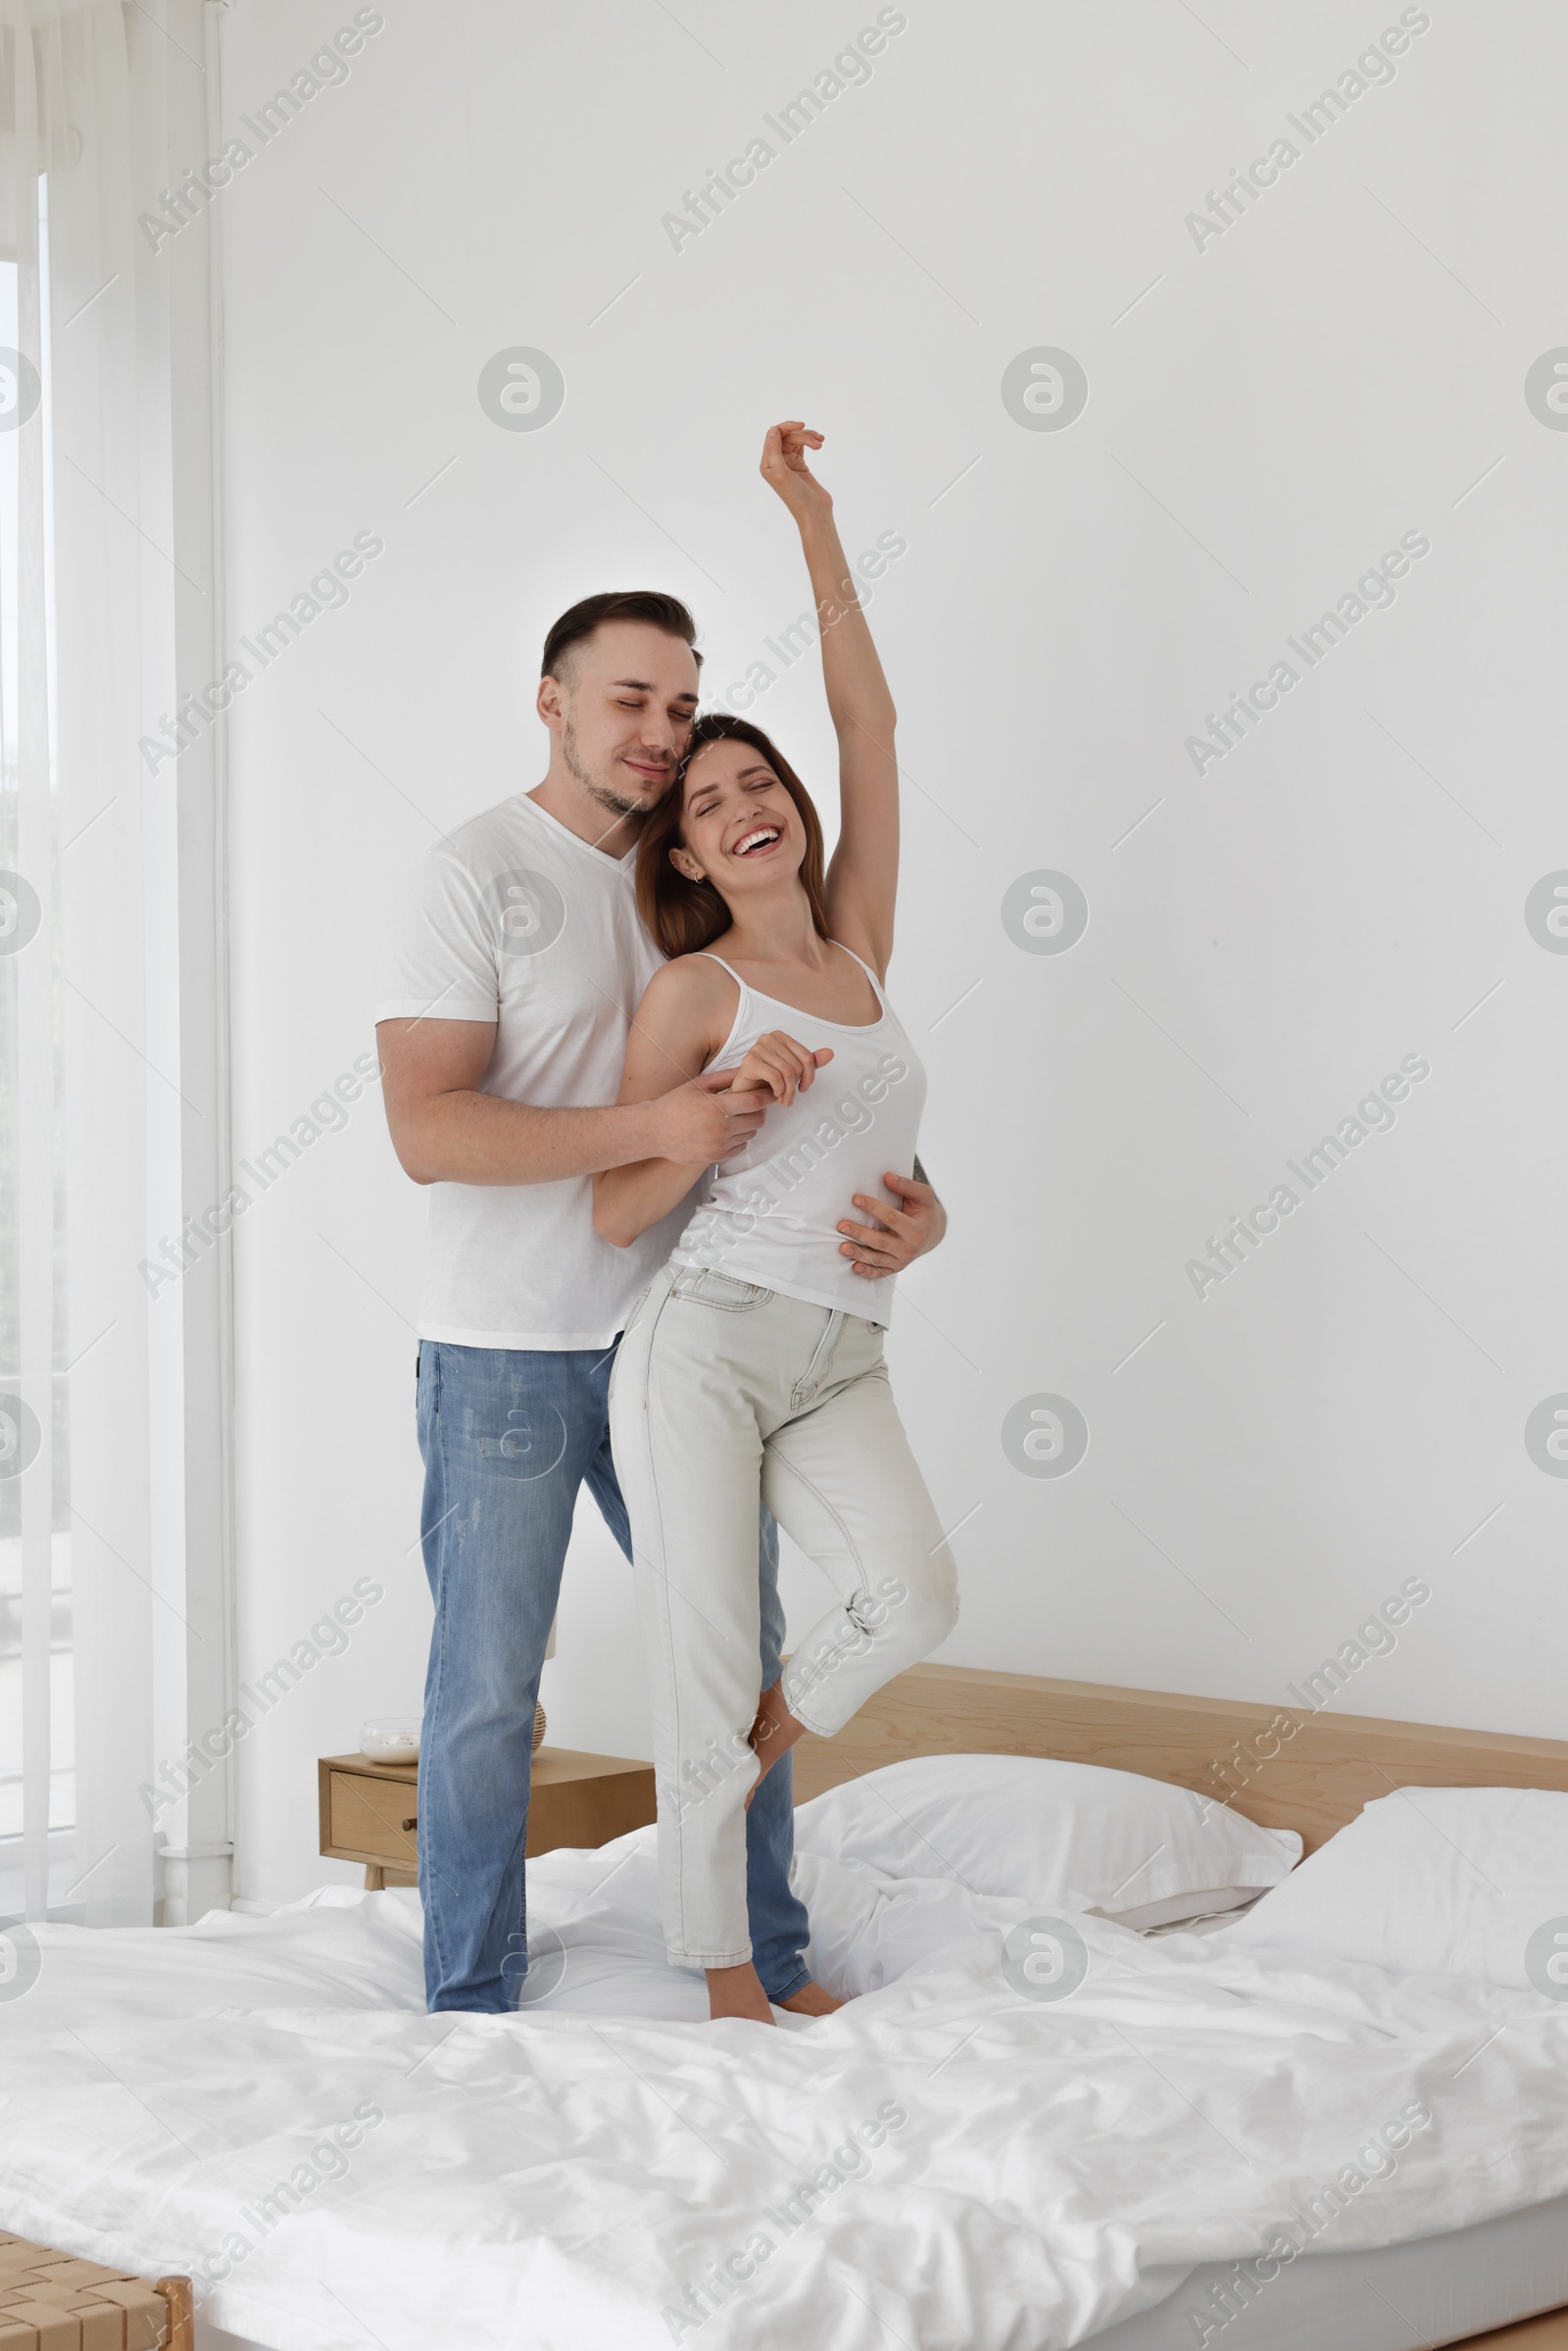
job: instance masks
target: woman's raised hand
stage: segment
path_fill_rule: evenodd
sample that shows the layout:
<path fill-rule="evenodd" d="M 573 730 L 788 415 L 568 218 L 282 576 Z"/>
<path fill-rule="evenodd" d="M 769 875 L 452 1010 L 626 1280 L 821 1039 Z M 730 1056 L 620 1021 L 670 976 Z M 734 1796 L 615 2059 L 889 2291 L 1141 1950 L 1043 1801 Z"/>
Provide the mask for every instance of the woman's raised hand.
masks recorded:
<path fill-rule="evenodd" d="M 799 520 L 811 514 L 831 514 L 832 497 L 810 472 L 806 461 L 807 449 L 817 450 L 823 445 L 823 435 L 799 420 L 786 420 L 767 430 L 760 466 L 761 474 Z"/>
<path fill-rule="evenodd" d="M 780 1030 L 766 1033 L 752 1046 L 731 1078 L 730 1090 L 733 1095 L 752 1090 L 766 1090 L 776 1101 L 787 1104 L 793 1102 L 798 1092 L 810 1087 L 818 1067 L 833 1058 L 831 1049 L 808 1050 Z"/>

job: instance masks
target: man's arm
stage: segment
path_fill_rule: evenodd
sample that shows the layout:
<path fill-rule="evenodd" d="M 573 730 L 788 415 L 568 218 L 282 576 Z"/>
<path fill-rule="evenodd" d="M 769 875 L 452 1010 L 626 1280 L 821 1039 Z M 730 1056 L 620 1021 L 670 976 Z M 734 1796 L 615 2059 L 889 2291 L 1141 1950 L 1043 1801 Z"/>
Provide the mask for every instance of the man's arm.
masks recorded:
<path fill-rule="evenodd" d="M 698 1076 L 654 1101 L 602 1107 L 540 1107 L 480 1091 L 494 1050 L 496 1023 L 427 1018 L 383 1020 L 376 1029 L 385 1105 L 394 1149 L 406 1172 L 419 1185 L 448 1181 L 479 1185 L 514 1185 L 560 1181 L 654 1157 L 699 1170 L 743 1147 L 762 1121 L 758 1102 L 728 1095 L 729 1074 Z"/>

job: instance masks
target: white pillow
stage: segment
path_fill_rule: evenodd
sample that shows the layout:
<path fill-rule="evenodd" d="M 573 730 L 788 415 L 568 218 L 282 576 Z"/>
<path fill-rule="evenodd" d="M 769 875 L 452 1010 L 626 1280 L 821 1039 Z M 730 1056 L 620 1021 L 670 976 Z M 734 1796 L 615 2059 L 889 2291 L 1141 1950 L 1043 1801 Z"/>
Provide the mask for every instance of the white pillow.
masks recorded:
<path fill-rule="evenodd" d="M 1001 1755 L 937 1755 L 901 1762 L 854 1780 L 798 1808 L 795 1819 L 796 1849 L 896 1877 L 956 1878 L 977 1894 L 1014 1897 L 1045 1905 L 1075 1904 L 1140 1929 L 1237 1906 L 1281 1881 L 1299 1857 L 1302 1840 L 1293 1832 L 1268 1831 L 1211 1799 L 1140 1775 L 1071 1762 Z"/>
<path fill-rule="evenodd" d="M 1397 1973 L 1462 1977 L 1536 1990 L 1568 2001 L 1568 1794 L 1532 1789 L 1407 1788 L 1371 1802 L 1241 1921 L 1223 1929 L 1225 1940 L 1368 1962 Z"/>

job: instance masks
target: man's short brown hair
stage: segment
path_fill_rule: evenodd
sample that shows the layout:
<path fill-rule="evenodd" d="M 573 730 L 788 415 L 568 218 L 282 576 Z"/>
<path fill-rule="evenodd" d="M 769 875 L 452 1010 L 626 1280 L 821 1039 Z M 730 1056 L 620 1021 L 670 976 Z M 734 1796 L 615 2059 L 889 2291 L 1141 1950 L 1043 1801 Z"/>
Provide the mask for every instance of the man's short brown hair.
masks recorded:
<path fill-rule="evenodd" d="M 657 591 L 620 591 L 603 593 L 584 599 L 561 615 L 548 632 L 543 651 L 541 676 L 563 677 L 563 661 L 572 648 L 586 641 L 602 624 L 625 619 L 648 623 L 688 644 L 700 668 L 703 657 L 696 649 L 697 626 L 689 609 L 676 597 Z"/>

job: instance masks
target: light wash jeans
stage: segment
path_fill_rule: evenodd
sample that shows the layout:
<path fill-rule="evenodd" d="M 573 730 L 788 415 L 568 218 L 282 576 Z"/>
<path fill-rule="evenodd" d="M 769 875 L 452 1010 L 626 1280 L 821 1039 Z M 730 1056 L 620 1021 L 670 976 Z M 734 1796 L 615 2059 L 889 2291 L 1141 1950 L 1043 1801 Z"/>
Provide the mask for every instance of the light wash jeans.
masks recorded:
<path fill-rule="evenodd" d="M 749 1815 L 743 1807 L 760 1766 L 748 1739 L 758 1705 L 759 1590 L 753 1555 L 759 1497 L 833 1585 L 834 1605 L 798 1643 L 782 1678 L 788 1709 L 811 1731 L 831 1738 L 882 1685 L 944 1641 L 957 1618 L 953 1559 L 892 1399 L 879 1326 L 709 1269 L 665 1266 L 632 1315 L 621 1341 L 611 1396 L 612 1441 L 632 1518 L 634 1575 L 652 1693 L 665 1941 L 673 1965 L 735 1966 L 753 1954 L 746 1898 L 748 1831 L 783 1763 L 766 1774 Z"/>
<path fill-rule="evenodd" d="M 585 1480 L 619 1547 L 630 1557 L 627 1517 L 611 1456 L 606 1397 L 615 1349 L 561 1352 L 482 1349 L 424 1340 L 418 1353 L 417 1426 L 426 1475 L 421 1521 L 423 1555 L 435 1610 L 426 1683 L 417 1809 L 427 2007 L 502 2012 L 514 2007 L 527 1967 L 524 1862 L 535 1700 L 579 1487 Z M 759 1971 L 769 1997 L 780 2001 L 807 1984 L 808 1913 L 791 1889 L 793 1796 L 791 1773 L 776 1769 L 748 1818 L 743 1867 Z M 778 1680 L 784 1625 L 777 1590 L 777 1529 L 764 1518 L 759 1558 L 753 1517 L 754 1688 Z"/>

